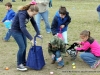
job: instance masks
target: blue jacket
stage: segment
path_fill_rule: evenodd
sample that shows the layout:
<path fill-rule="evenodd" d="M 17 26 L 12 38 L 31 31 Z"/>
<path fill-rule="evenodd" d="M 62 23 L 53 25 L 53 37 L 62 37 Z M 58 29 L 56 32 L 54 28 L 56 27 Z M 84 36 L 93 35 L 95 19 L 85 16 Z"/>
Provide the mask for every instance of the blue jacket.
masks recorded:
<path fill-rule="evenodd" d="M 60 28 L 61 25 L 65 25 L 65 26 L 61 31 L 62 32 L 67 31 L 68 24 L 71 22 L 71 19 L 68 12 L 66 12 L 66 16 L 62 19 L 59 14 L 59 11 L 57 11 L 55 17 L 54 15 L 54 19 L 53 19 L 51 27 L 52 33 L 54 35 L 60 32 Z"/>
<path fill-rule="evenodd" d="M 30 20 L 32 24 L 32 25 L 37 33 L 37 35 L 40 35 L 40 33 L 38 29 L 37 25 L 34 19 L 34 18 L 29 16 L 26 10 L 21 10 L 23 11 L 18 11 L 18 12 L 15 16 L 12 23 L 11 31 L 14 32 L 19 32 L 23 34 L 30 40 L 34 39 L 33 38 L 29 33 L 26 28 L 26 25 L 29 21 Z"/>
<path fill-rule="evenodd" d="M 100 4 L 97 8 L 97 11 L 100 12 Z"/>
<path fill-rule="evenodd" d="M 14 16 L 15 16 L 15 12 L 11 9 L 7 11 L 9 12 L 6 13 L 6 15 L 2 21 L 3 22 L 5 22 L 7 20 L 13 20 Z"/>

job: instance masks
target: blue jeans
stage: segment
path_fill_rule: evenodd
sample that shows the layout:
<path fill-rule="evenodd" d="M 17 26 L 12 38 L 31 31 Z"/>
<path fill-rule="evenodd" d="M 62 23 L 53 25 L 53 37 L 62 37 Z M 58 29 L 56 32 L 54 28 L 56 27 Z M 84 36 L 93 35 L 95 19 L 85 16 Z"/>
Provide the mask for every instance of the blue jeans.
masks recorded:
<path fill-rule="evenodd" d="M 26 51 L 27 43 L 26 37 L 23 33 L 19 32 L 12 32 L 12 35 L 14 38 L 19 47 L 19 49 L 17 55 L 17 65 L 24 64 L 26 61 L 26 57 L 25 59 L 26 55 Z"/>
<path fill-rule="evenodd" d="M 52 53 L 55 55 L 55 56 L 53 60 L 56 61 L 57 59 L 57 58 L 61 57 L 61 54 L 59 50 L 57 51 Z M 58 61 L 58 64 L 59 66 L 63 66 L 64 64 L 63 58 L 59 63 Z"/>
<path fill-rule="evenodd" d="M 100 21 L 100 12 L 98 12 L 98 13 L 99 23 Z"/>
<path fill-rule="evenodd" d="M 100 59 L 100 58 L 97 57 L 92 54 L 93 53 L 88 52 L 84 52 L 80 54 L 80 56 L 84 62 L 86 62 L 91 68 L 92 64 L 93 66 L 95 62 Z"/>
<path fill-rule="evenodd" d="M 8 41 L 10 39 L 11 33 L 11 29 L 8 29 L 8 30 L 5 37 L 4 38 L 5 41 Z"/>
<path fill-rule="evenodd" d="M 35 16 L 37 25 L 40 31 L 40 25 L 41 17 L 42 17 L 45 23 L 45 26 L 46 32 L 51 32 L 50 23 L 49 25 L 48 17 L 48 13 L 49 15 L 48 11 L 47 9 L 47 11 L 40 13 L 39 13 Z"/>

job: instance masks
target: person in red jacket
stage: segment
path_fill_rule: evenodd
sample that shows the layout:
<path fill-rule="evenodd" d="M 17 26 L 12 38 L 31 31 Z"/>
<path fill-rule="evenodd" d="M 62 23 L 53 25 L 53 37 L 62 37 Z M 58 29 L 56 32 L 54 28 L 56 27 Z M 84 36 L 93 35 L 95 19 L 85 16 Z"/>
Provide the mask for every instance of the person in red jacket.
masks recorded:
<path fill-rule="evenodd" d="M 85 30 L 80 33 L 80 37 L 82 41 L 83 42 L 78 43 L 82 46 L 78 47 L 76 47 L 74 48 L 78 51 L 86 51 L 82 53 L 81 52 L 80 56 L 83 60 L 85 62 L 92 68 L 94 69 L 98 67 L 96 66 L 99 66 L 100 62 L 100 45 L 95 39 L 90 36 L 90 31 Z"/>

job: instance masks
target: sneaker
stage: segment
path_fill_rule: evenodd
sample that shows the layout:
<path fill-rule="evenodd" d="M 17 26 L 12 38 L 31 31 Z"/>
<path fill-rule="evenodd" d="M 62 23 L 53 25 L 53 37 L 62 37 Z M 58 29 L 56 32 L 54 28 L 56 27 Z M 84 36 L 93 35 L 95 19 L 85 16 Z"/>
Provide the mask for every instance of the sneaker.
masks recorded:
<path fill-rule="evenodd" d="M 98 60 L 94 63 L 95 64 L 91 66 L 92 69 L 96 69 L 100 64 L 100 60 Z"/>
<path fill-rule="evenodd" d="M 24 71 L 28 70 L 26 69 L 28 68 L 24 68 L 26 67 L 22 65 L 24 64 L 21 64 L 17 66 L 17 70 Z"/>

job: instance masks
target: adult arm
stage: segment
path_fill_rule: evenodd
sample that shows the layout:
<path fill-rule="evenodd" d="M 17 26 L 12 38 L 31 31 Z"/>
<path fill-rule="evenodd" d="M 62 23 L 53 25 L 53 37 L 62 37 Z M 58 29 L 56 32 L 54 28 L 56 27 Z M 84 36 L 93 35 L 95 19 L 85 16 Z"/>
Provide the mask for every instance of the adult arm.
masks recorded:
<path fill-rule="evenodd" d="M 23 32 L 30 41 L 33 39 L 31 35 L 29 33 L 26 28 L 25 22 L 26 16 L 24 13 L 19 13 L 19 22 L 21 31 Z"/>
<path fill-rule="evenodd" d="M 30 20 L 32 24 L 32 25 L 37 33 L 37 35 L 40 35 L 40 32 L 36 23 L 33 17 L 30 19 Z"/>

